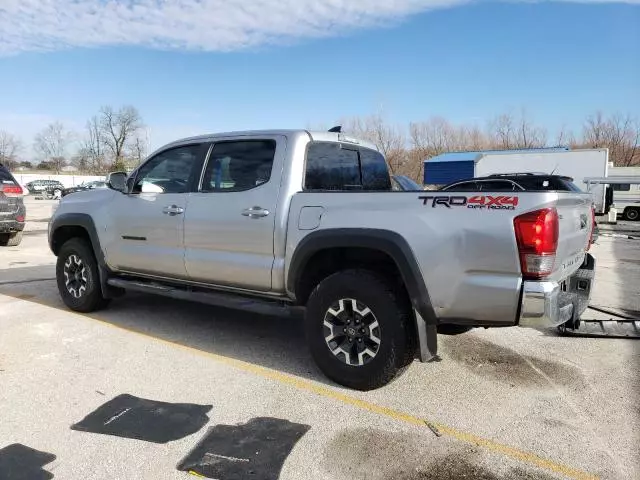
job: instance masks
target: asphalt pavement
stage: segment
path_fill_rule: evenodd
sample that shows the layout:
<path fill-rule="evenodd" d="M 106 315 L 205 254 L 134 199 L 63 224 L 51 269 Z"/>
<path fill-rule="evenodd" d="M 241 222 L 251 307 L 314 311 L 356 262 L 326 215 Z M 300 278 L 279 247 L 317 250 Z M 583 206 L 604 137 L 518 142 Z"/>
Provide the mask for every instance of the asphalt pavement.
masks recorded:
<path fill-rule="evenodd" d="M 456 335 L 439 335 L 441 361 L 425 364 L 415 362 L 402 377 L 386 387 L 372 392 L 354 392 L 331 383 L 318 371 L 306 349 L 300 317 L 269 317 L 131 293 L 112 303 L 108 310 L 86 316 L 68 311 L 59 299 L 54 278 L 54 258 L 46 246 L 46 221 L 53 202 L 28 200 L 29 232 L 20 247 L 0 249 L 0 479 L 180 479 L 201 475 L 222 479 L 343 479 L 392 480 L 605 478 L 610 479 L 640 478 L 637 438 L 640 431 L 639 378 L 640 342 L 628 339 L 560 337 L 554 330 L 476 329 Z M 603 236 L 593 250 L 599 264 L 592 304 L 639 311 L 640 292 L 640 241 Z"/>

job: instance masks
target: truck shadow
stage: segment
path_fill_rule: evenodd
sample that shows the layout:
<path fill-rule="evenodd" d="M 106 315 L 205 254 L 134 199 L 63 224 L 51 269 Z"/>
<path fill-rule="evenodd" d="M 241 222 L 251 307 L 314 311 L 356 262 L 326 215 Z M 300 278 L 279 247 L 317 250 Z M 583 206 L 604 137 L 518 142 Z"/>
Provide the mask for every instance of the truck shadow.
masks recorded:
<path fill-rule="evenodd" d="M 146 335 L 206 352 L 243 361 L 333 385 L 316 367 L 308 351 L 304 334 L 302 312 L 294 311 L 289 315 L 280 316 L 254 313 L 135 293 L 127 293 L 124 297 L 113 300 L 107 309 L 90 314 L 73 313 L 61 302 L 55 280 L 51 276 L 51 267 L 27 266 L 0 270 L 0 294 L 61 310 L 71 315 L 81 315 Z"/>

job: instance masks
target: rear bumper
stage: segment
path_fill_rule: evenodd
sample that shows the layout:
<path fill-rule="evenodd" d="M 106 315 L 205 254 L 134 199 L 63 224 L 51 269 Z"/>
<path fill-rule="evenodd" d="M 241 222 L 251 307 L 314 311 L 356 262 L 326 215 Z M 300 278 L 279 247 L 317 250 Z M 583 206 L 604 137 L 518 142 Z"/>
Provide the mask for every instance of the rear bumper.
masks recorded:
<path fill-rule="evenodd" d="M 0 221 L 0 233 L 13 233 L 18 232 L 24 230 L 25 224 L 24 222 L 18 222 L 14 220 L 7 221 Z"/>
<path fill-rule="evenodd" d="M 561 282 L 529 281 L 523 282 L 523 288 L 519 320 L 519 325 L 523 327 L 539 328 L 544 327 L 554 327 L 579 318 L 588 305 L 595 272 L 595 258 L 588 253 L 581 267 L 574 275 Z"/>

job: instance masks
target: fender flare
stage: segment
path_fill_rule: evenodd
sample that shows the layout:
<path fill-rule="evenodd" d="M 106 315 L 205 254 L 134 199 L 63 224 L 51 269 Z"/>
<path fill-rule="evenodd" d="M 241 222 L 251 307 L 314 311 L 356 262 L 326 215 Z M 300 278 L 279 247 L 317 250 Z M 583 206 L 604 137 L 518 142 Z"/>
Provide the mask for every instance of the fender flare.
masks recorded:
<path fill-rule="evenodd" d="M 48 242 L 51 250 L 57 257 L 56 245 L 54 243 L 55 232 L 62 227 L 79 227 L 84 229 L 88 234 L 91 244 L 92 249 L 98 265 L 99 279 L 102 293 L 105 298 L 111 298 L 116 296 L 116 291 L 106 283 L 110 273 L 106 263 L 104 254 L 93 218 L 89 214 L 83 213 L 64 213 L 54 218 L 50 225 Z M 61 245 L 57 246 L 58 250 Z"/>
<path fill-rule="evenodd" d="M 311 233 L 304 237 L 297 246 L 292 257 L 286 283 L 288 292 L 292 293 L 295 298 L 296 291 L 307 264 L 314 254 L 326 249 L 335 248 L 364 248 L 381 251 L 387 255 L 393 260 L 399 271 L 410 298 L 414 312 L 416 332 L 419 346 L 420 359 L 424 362 L 437 359 L 437 326 L 438 322 L 421 270 L 413 252 L 406 239 L 396 232 L 382 229 L 373 229 L 363 228 L 353 229 L 352 228 L 319 230 Z"/>
<path fill-rule="evenodd" d="M 364 248 L 381 251 L 390 257 L 397 266 L 410 297 L 413 307 L 420 312 L 427 323 L 436 325 L 437 321 L 426 285 L 418 263 L 407 241 L 399 234 L 390 230 L 364 228 L 360 229 L 346 229 L 330 229 L 313 232 L 304 237 L 298 245 L 292 257 L 287 280 L 287 290 L 295 294 L 298 284 L 302 277 L 306 265 L 313 255 L 323 250 L 333 248 Z"/>

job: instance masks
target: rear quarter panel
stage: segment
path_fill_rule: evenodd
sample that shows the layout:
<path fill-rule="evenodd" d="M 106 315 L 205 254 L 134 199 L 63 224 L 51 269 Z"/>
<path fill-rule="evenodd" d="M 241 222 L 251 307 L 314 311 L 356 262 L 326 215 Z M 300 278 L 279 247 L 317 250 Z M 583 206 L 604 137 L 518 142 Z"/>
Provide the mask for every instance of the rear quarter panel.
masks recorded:
<path fill-rule="evenodd" d="M 508 325 L 515 323 L 520 297 L 521 277 L 519 260 L 513 225 L 514 216 L 546 206 L 554 206 L 559 196 L 555 193 L 519 193 L 517 206 L 510 209 L 469 208 L 469 205 L 445 206 L 426 198 L 439 192 L 420 192 L 380 192 L 374 193 L 346 192 L 308 192 L 295 194 L 291 202 L 286 245 L 286 275 L 297 244 L 311 232 L 323 229 L 348 228 L 372 228 L 397 232 L 408 241 L 424 279 L 436 314 L 440 320 L 462 323 L 496 323 Z M 566 241 L 568 251 L 578 246 L 578 240 Z M 452 195 L 469 198 L 478 194 L 465 192 Z M 572 203 L 567 200 L 565 215 L 569 215 Z M 308 218 L 309 212 L 319 217 L 316 223 Z M 482 195 L 493 195 L 484 191 Z M 497 192 L 494 196 L 505 195 Z"/>

